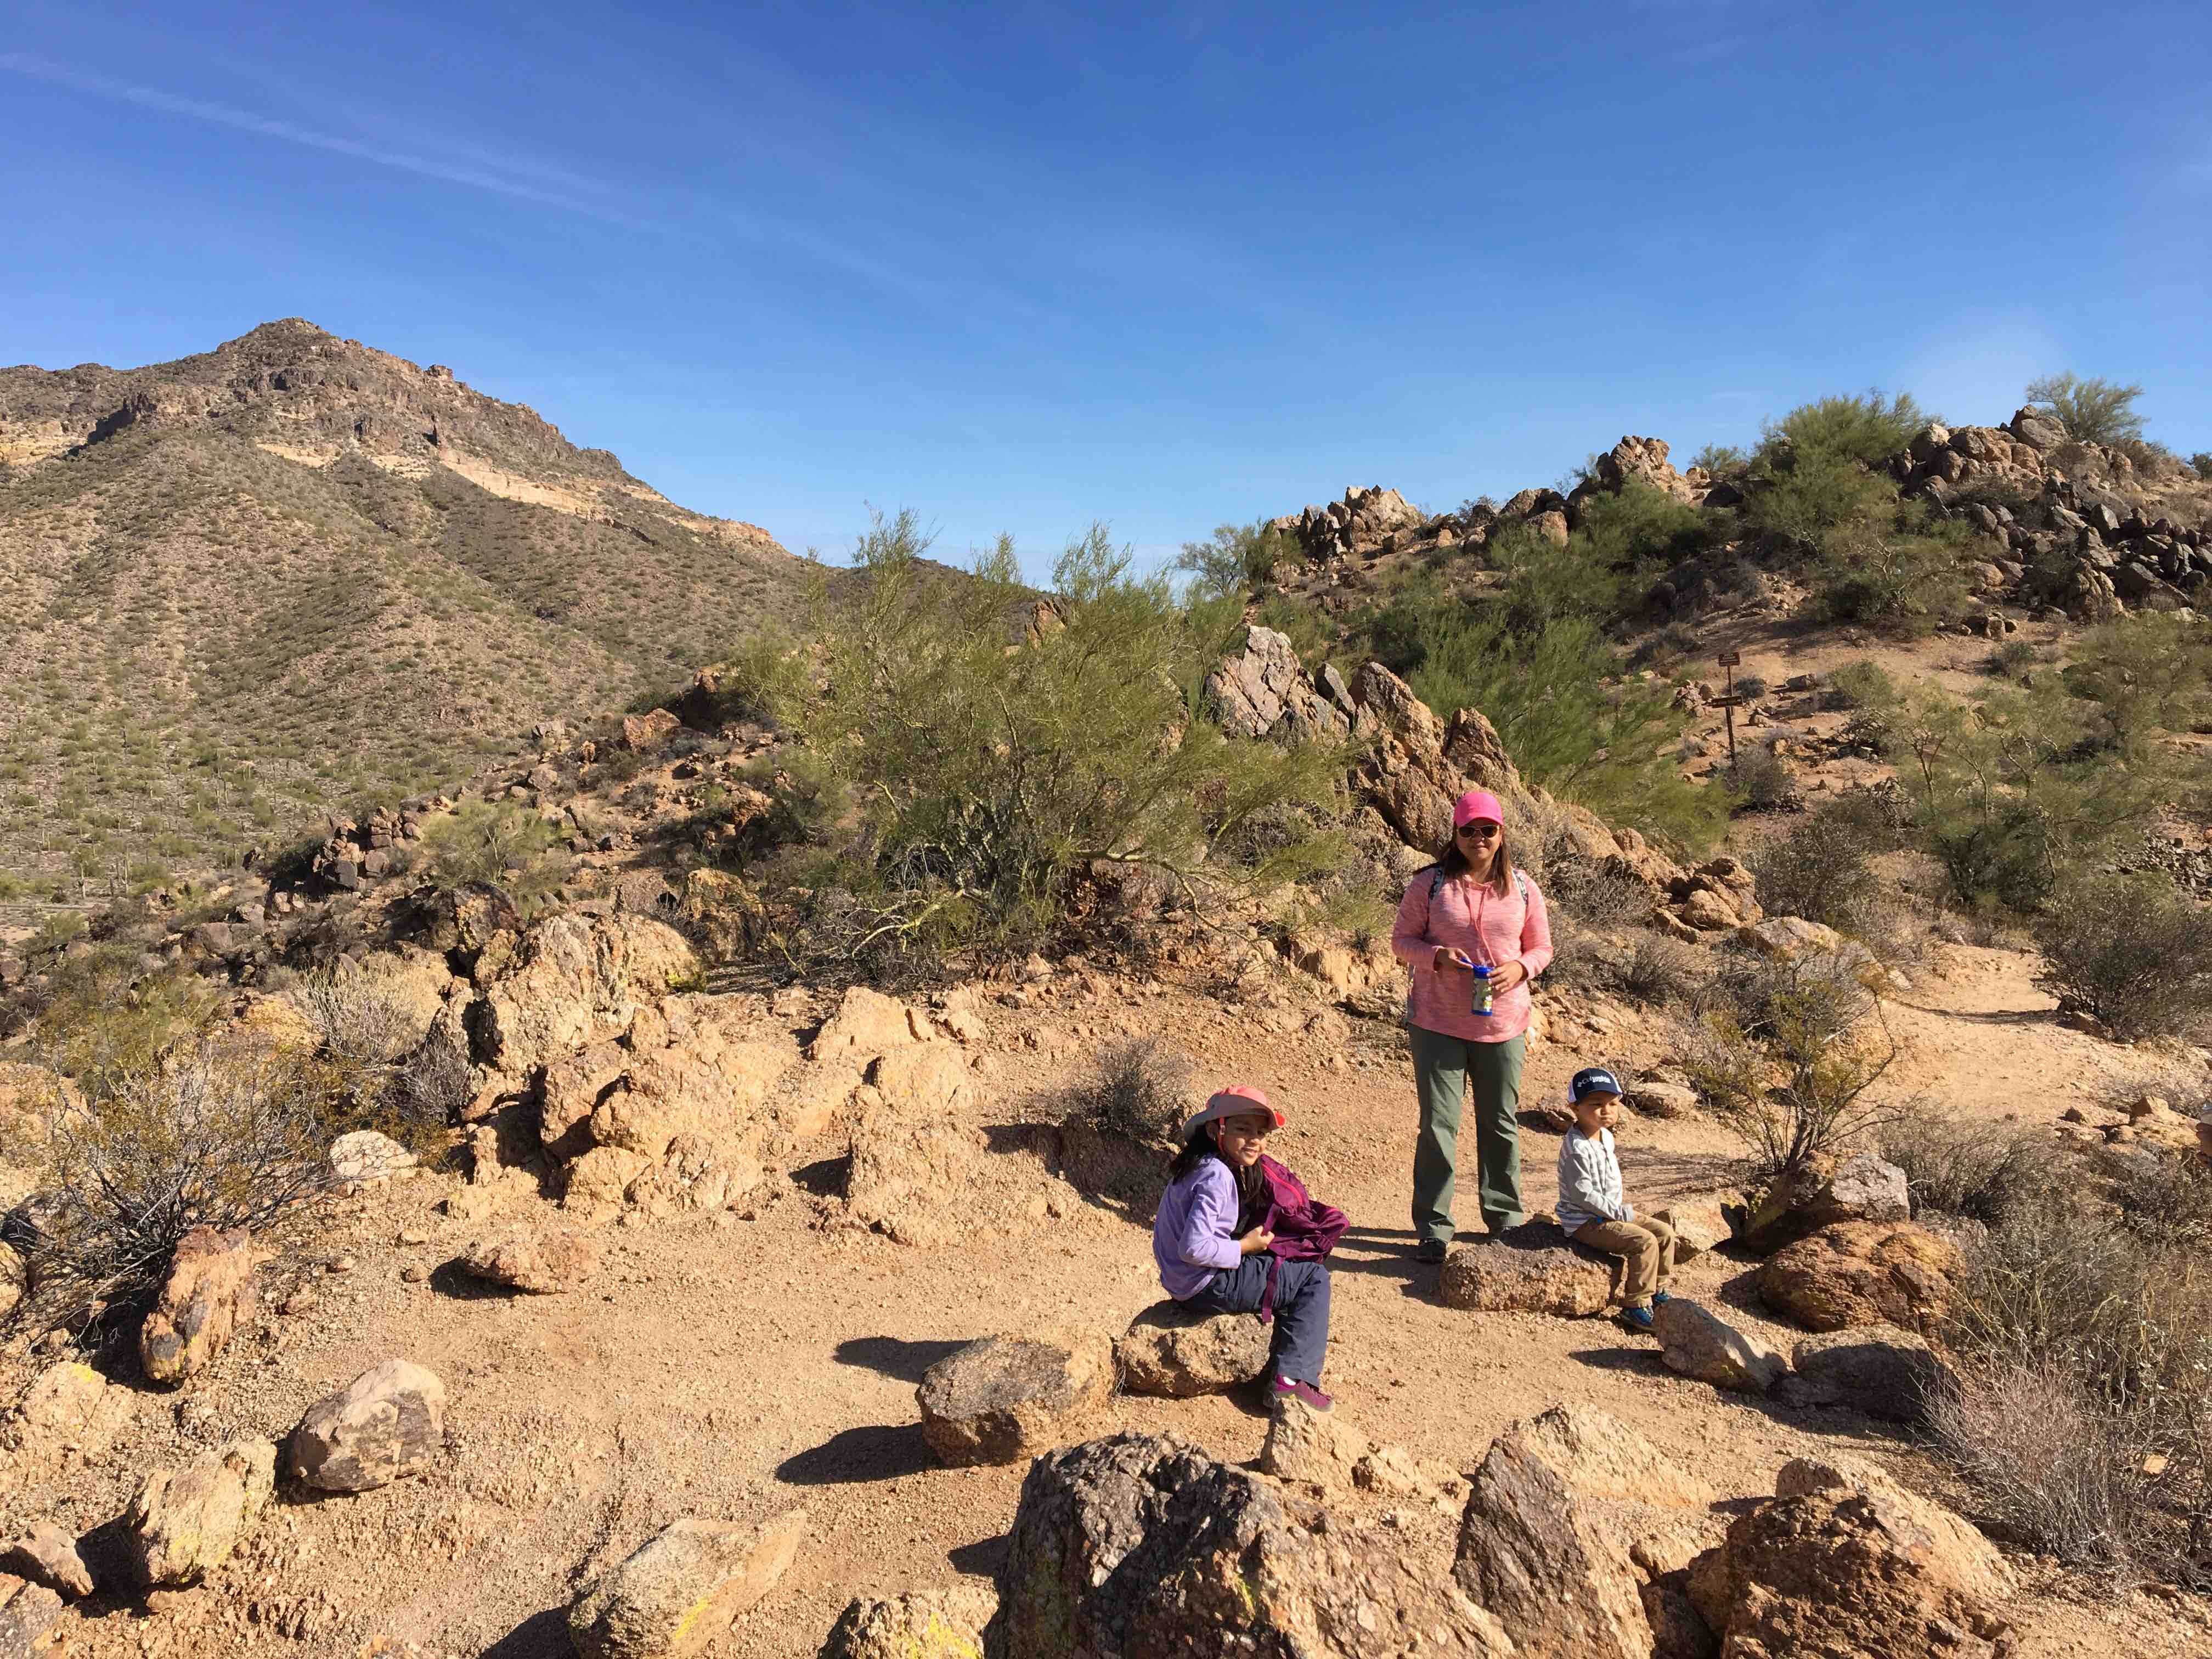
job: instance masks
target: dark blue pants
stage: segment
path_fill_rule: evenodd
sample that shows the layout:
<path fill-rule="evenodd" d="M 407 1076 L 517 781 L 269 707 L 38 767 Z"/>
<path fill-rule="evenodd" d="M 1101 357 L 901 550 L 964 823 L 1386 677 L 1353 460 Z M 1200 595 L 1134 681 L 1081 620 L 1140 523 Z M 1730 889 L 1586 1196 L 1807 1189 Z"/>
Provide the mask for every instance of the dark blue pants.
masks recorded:
<path fill-rule="evenodd" d="M 1318 1387 L 1326 1354 L 1330 1301 L 1330 1274 L 1325 1261 L 1283 1260 L 1276 1264 L 1273 1351 L 1276 1375 Z M 1237 1267 L 1221 1271 L 1181 1305 L 1206 1313 L 1255 1313 L 1262 1305 L 1272 1256 L 1262 1253 L 1244 1257 Z"/>

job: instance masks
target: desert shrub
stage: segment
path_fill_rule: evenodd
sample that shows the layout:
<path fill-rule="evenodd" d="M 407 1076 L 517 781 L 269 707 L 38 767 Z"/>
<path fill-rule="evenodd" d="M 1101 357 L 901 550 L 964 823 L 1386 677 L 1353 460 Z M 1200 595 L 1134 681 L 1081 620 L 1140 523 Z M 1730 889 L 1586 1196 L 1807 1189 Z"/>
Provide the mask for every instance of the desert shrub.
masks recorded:
<path fill-rule="evenodd" d="M 1750 858 L 1760 906 L 1772 915 L 1796 915 L 1861 937 L 1871 930 L 1879 909 L 1878 889 L 1870 860 L 1902 845 L 1905 832 L 1885 802 L 1863 791 L 1832 799 L 1759 848 Z"/>
<path fill-rule="evenodd" d="M 2005 679 L 2020 679 L 2038 660 L 2037 650 L 2028 641 L 2012 639 L 2004 641 L 1984 658 L 1982 665 L 1985 672 Z"/>
<path fill-rule="evenodd" d="M 1537 859 L 1523 861 L 1534 864 L 1547 902 L 1554 914 L 1564 912 L 1587 927 L 1611 932 L 1647 921 L 1654 907 L 1650 891 L 1640 879 L 1624 872 L 1609 869 L 1577 854 L 1540 847 Z"/>
<path fill-rule="evenodd" d="M 1702 641 L 1695 629 L 1682 623 L 1671 623 L 1652 633 L 1638 643 L 1627 659 L 1631 668 L 1668 665 L 1696 655 L 1702 647 Z"/>
<path fill-rule="evenodd" d="M 1820 538 L 1814 565 L 1813 604 L 1817 614 L 1830 621 L 1858 623 L 1894 632 L 1917 633 L 1956 613 L 1963 605 L 1966 586 L 1958 565 L 1964 532 L 1954 526 L 1930 528 L 1915 505 L 1890 515 L 1859 514 L 1831 526 Z"/>
<path fill-rule="evenodd" d="M 2131 1562 L 2131 1535 L 2145 1504 L 2143 1464 L 2150 1454 L 2139 1425 L 2058 1356 L 2030 1352 L 1975 1351 L 1954 1359 L 1947 1380 L 1924 1402 L 1931 1444 L 1974 1495 L 1978 1520 L 1994 1534 L 2081 1569 L 2112 1572 Z"/>
<path fill-rule="evenodd" d="M 2074 646 L 2063 679 L 2068 690 L 2098 705 L 2110 727 L 2107 745 L 2128 755 L 2141 755 L 2164 733 L 2212 726 L 2212 629 L 2154 611 L 2119 618 L 2088 630 Z"/>
<path fill-rule="evenodd" d="M 860 598 L 822 628 L 823 678 L 807 687 L 794 712 L 805 738 L 859 803 L 860 842 L 838 865 L 867 948 L 999 954 L 1029 949 L 1061 927 L 1075 878 L 1097 860 L 1152 864 L 1184 884 L 1270 885 L 1327 867 L 1340 850 L 1328 837 L 1280 849 L 1257 867 L 1232 866 L 1210 855 L 1254 817 L 1286 804 L 1329 805 L 1343 773 L 1344 755 L 1330 747 L 1232 741 L 1200 712 L 1199 686 L 1218 640 L 1201 635 L 1164 578 L 1137 579 L 1100 526 L 1069 546 L 1056 564 L 1054 581 L 1063 625 L 1037 641 L 1010 649 L 1005 617 L 1023 592 L 1010 540 L 979 561 L 970 582 L 923 586 L 927 542 L 910 513 L 877 521 L 856 554 L 867 579 Z"/>
<path fill-rule="evenodd" d="M 44 1191 L 49 1201 L 27 1249 L 27 1273 L 39 1313 L 56 1323 L 82 1324 L 108 1309 L 137 1310 L 167 1277 L 179 1241 L 195 1225 L 262 1230 L 328 1191 L 336 1181 L 326 1152 L 345 1127 L 340 1091 L 322 1066 L 253 1043 L 201 1037 L 154 1067 L 103 1077 L 87 1089 L 83 1107 L 57 1114 L 50 1129 Z"/>
<path fill-rule="evenodd" d="M 2212 483 L 2212 452 L 2197 452 L 2190 456 L 2188 464 L 2201 480 Z"/>
<path fill-rule="evenodd" d="M 2182 1036 L 2202 1031 L 2212 1006 L 2212 920 L 2162 875 L 2091 876 L 2068 884 L 2057 896 L 2051 911 L 2036 921 L 2033 933 L 2045 960 L 2036 983 L 2059 997 L 2062 1006 L 2089 1013 L 2123 1037 Z"/>
<path fill-rule="evenodd" d="M 1656 1008 L 1693 1006 L 1704 993 L 1710 972 L 1705 954 L 1685 941 L 1648 931 L 1638 934 L 1620 969 L 1620 981 L 1622 993 L 1640 1006 Z"/>
<path fill-rule="evenodd" d="M 2044 1201 L 2054 1187 L 2067 1180 L 2066 1151 L 2048 1135 L 1972 1121 L 1912 1116 L 1899 1118 L 1884 1127 L 1878 1140 L 1881 1157 L 1905 1170 L 1915 1212 L 1928 1209 L 1996 1225 L 2027 1206 Z"/>
<path fill-rule="evenodd" d="M 410 1011 L 381 986 L 356 972 L 340 969 L 319 972 L 304 977 L 285 993 L 318 1034 L 324 1055 L 344 1077 L 375 1078 L 386 1073 L 415 1046 L 420 1036 Z"/>
<path fill-rule="evenodd" d="M 141 1071 L 155 1064 L 163 1052 L 204 1025 L 218 1006 L 219 994 L 206 980 L 179 967 L 146 975 L 137 946 L 124 941 L 109 941 L 78 958 L 60 960 L 52 966 L 48 985 L 34 994 L 28 1006 L 35 1020 L 34 1047 L 54 1069 L 94 1087 L 105 1076 Z"/>
<path fill-rule="evenodd" d="M 1750 457 L 1748 453 L 1738 447 L 1716 443 L 1707 443 L 1689 461 L 1690 468 L 1701 468 L 1715 477 L 1741 471 L 1749 465 Z"/>
<path fill-rule="evenodd" d="M 1188 1057 L 1156 1040 L 1146 1038 L 1120 1043 L 1101 1052 L 1092 1070 L 1061 1092 L 1062 1120 L 1081 1119 L 1100 1133 L 1144 1145 L 1174 1146 L 1181 1124 L 1194 1109 L 1193 1068 Z"/>
<path fill-rule="evenodd" d="M 394 1066 L 382 1098 L 380 1126 L 401 1143 L 420 1152 L 437 1146 L 474 1097 L 473 1075 L 468 1054 L 443 1032 L 434 1030 Z"/>
<path fill-rule="evenodd" d="M 1887 397 L 1875 388 L 1864 394 L 1832 396 L 1802 405 L 1765 426 L 1759 455 L 1769 458 L 1776 448 L 1786 448 L 1801 464 L 1807 459 L 1846 460 L 1869 466 L 1879 464 L 1905 448 L 1915 434 L 1939 416 L 1921 408 L 1909 392 Z"/>
<path fill-rule="evenodd" d="M 1764 677 L 1755 674 L 1748 674 L 1735 678 L 1734 688 L 1736 694 L 1747 699 L 1759 699 L 1766 696 L 1770 689 L 1769 684 Z"/>
<path fill-rule="evenodd" d="M 507 892 L 526 918 L 542 908 L 553 896 L 568 872 L 568 858 L 560 847 L 559 827 L 517 801 L 464 801 L 454 812 L 433 817 L 424 823 L 421 840 L 428 871 L 441 884 L 451 886 L 471 882 L 493 882 Z"/>
<path fill-rule="evenodd" d="M 2069 372 L 2032 380 L 2023 392 L 2026 403 L 2047 408 L 2076 442 L 2116 445 L 2126 440 L 2140 440 L 2143 432 L 2143 420 L 2133 407 L 2142 391 L 2141 385 L 2126 386 L 2099 378 L 2083 378 Z"/>
<path fill-rule="evenodd" d="M 1794 770 L 1772 745 L 1753 742 L 1741 748 L 1728 775 L 1731 791 L 1744 805 L 1753 810 L 1767 810 L 1794 804 L 1797 798 Z"/>
<path fill-rule="evenodd" d="M 1856 962 L 1809 951 L 1787 961 L 1736 955 L 1708 980 L 1701 994 L 1699 1015 L 1686 1042 L 1685 1067 L 1717 1116 L 1749 1145 L 1759 1175 L 1784 1180 L 1837 1146 L 1881 1127 L 1893 1113 L 1868 1101 L 1867 1093 L 1891 1066 L 1898 1053 L 1876 998 L 1861 981 Z"/>
<path fill-rule="evenodd" d="M 1271 529 L 1264 520 L 1248 526 L 1222 525 L 1205 541 L 1185 543 L 1171 568 L 1191 577 L 1194 587 L 1204 593 L 1229 594 L 1255 590 L 1273 580 L 1279 567 L 1304 562 L 1304 550 L 1295 537 Z"/>

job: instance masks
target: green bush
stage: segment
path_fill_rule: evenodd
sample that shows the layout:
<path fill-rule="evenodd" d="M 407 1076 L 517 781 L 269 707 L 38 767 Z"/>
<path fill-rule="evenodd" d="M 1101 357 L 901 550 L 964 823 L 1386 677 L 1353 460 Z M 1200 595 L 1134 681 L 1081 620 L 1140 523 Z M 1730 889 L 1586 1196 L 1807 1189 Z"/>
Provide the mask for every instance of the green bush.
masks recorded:
<path fill-rule="evenodd" d="M 2212 452 L 2197 452 L 2190 456 L 2188 465 L 2197 475 L 2200 479 L 2212 483 Z"/>
<path fill-rule="evenodd" d="M 1770 915 L 1796 915 L 1861 939 L 1876 929 L 1881 903 L 1870 860 L 1902 845 L 1905 831 L 1884 804 L 1861 791 L 1833 799 L 1760 847 L 1751 859 L 1759 902 Z"/>
<path fill-rule="evenodd" d="M 2047 408 L 2075 441 L 2111 445 L 2142 438 L 2144 422 L 2133 406 L 2143 391 L 2142 386 L 2124 386 L 2099 378 L 2083 379 L 2069 372 L 2036 379 L 2028 384 L 2023 394 L 2026 403 Z"/>
<path fill-rule="evenodd" d="M 1209 540 L 1185 543 L 1171 568 L 1191 577 L 1194 589 L 1203 596 L 1252 592 L 1273 580 L 1279 567 L 1304 562 L 1304 549 L 1294 537 L 1270 528 L 1264 520 L 1248 526 L 1225 524 L 1217 527 Z"/>
<path fill-rule="evenodd" d="M 2162 875 L 2094 876 L 2069 883 L 2057 894 L 2051 911 L 2037 920 L 2033 931 L 2046 963 L 2036 982 L 2059 998 L 2062 1006 L 2088 1013 L 2124 1038 L 2201 1036 L 2212 1015 L 2212 920 Z"/>
<path fill-rule="evenodd" d="M 1758 458 L 1771 465 L 1785 450 L 1799 467 L 1809 460 L 1840 460 L 1873 467 L 1905 448 L 1913 436 L 1939 416 L 1919 407 L 1911 394 L 1900 392 L 1887 398 L 1877 388 L 1860 396 L 1835 395 L 1802 405 L 1765 427 Z"/>
<path fill-rule="evenodd" d="M 1966 590 L 1959 562 L 1967 533 L 1955 525 L 1930 526 L 1918 503 L 1912 503 L 1887 514 L 1860 514 L 1829 526 L 1820 537 L 1813 575 L 1815 613 L 1829 621 L 1858 623 L 1894 632 L 1921 632 L 1956 615 L 1963 607 Z"/>
<path fill-rule="evenodd" d="M 823 678 L 806 689 L 795 711 L 801 732 L 858 802 L 866 839 L 842 861 L 838 951 L 1027 951 L 1059 928 L 1075 876 L 1097 860 L 1152 864 L 1182 883 L 1271 884 L 1327 866 L 1337 851 L 1325 836 L 1280 849 L 1255 868 L 1233 868 L 1209 856 L 1251 818 L 1288 804 L 1331 805 L 1346 757 L 1324 744 L 1294 748 L 1227 739 L 1198 707 L 1197 685 L 1219 640 L 1199 631 L 1164 577 L 1137 580 L 1100 526 L 1066 550 L 1053 582 L 1064 625 L 1028 645 L 1008 646 L 1006 615 L 1023 593 L 1009 544 L 979 560 L 971 582 L 922 592 L 924 538 L 909 512 L 878 521 L 857 550 L 866 586 L 849 609 L 822 623 Z"/>
<path fill-rule="evenodd" d="M 453 886 L 471 882 L 492 883 L 507 890 L 526 918 L 543 908 L 558 888 L 568 872 L 568 856 L 559 848 L 560 830 L 520 802 L 467 800 L 451 813 L 426 820 L 421 838 L 428 872 L 441 885 Z"/>

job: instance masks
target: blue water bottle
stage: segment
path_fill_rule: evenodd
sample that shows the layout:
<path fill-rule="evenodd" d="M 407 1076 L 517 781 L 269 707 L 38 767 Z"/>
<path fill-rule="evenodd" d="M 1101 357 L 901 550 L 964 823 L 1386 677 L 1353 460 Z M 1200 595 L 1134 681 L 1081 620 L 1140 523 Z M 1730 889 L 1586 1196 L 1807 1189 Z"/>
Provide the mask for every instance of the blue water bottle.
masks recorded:
<path fill-rule="evenodd" d="M 1493 1012 L 1493 989 L 1490 981 L 1492 970 L 1488 965 L 1477 965 L 1472 969 L 1474 979 L 1472 1002 L 1472 1013 L 1477 1016 L 1487 1017 Z"/>

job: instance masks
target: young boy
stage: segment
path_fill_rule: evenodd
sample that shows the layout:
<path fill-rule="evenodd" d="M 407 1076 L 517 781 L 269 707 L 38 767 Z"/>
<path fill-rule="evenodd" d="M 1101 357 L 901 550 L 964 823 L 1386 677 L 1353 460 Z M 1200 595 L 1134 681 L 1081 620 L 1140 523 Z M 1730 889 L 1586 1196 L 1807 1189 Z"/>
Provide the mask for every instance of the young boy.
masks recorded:
<path fill-rule="evenodd" d="M 1616 1121 L 1621 1087 L 1610 1071 L 1595 1067 L 1579 1071 L 1569 1085 L 1576 1125 L 1565 1134 L 1558 1160 L 1559 1224 L 1576 1241 L 1627 1261 L 1621 1320 L 1632 1330 L 1649 1334 L 1654 1328 L 1653 1304 L 1668 1301 L 1675 1238 L 1666 1224 L 1639 1216 L 1626 1200 L 1611 1127 Z"/>

